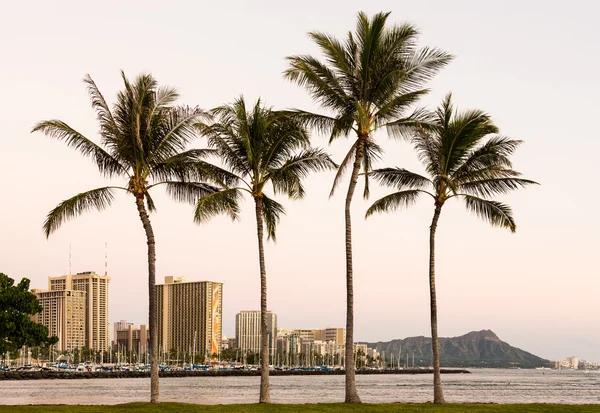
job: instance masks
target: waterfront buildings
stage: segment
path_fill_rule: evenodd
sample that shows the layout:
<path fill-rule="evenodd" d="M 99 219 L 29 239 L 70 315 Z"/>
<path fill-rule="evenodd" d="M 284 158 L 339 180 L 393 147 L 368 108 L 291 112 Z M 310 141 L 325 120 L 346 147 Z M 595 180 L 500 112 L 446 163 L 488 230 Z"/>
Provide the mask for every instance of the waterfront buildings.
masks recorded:
<path fill-rule="evenodd" d="M 87 347 L 95 351 L 105 351 L 109 349 L 110 333 L 108 318 L 108 287 L 110 279 L 107 275 L 99 275 L 89 271 L 76 274 L 48 278 L 48 290 L 44 291 L 37 289 L 32 290 L 36 295 L 42 306 L 42 312 L 32 317 L 35 321 L 46 326 L 49 330 L 49 334 L 57 336 L 59 340 L 57 349 L 61 351 L 70 351 L 76 348 Z"/>
<path fill-rule="evenodd" d="M 380 353 L 374 348 L 367 348 L 367 353 L 366 351 L 367 356 L 375 360 L 379 358 L 380 357 Z"/>
<path fill-rule="evenodd" d="M 550 367 L 556 369 L 578 369 L 579 365 L 579 359 L 576 357 L 572 356 L 570 357 L 566 357 L 568 358 L 562 360 L 552 361 L 550 363 Z"/>
<path fill-rule="evenodd" d="M 297 356 L 302 355 L 321 356 L 323 361 L 327 364 L 340 364 L 342 360 L 345 349 L 345 328 L 326 328 L 324 329 L 279 329 L 277 334 L 276 343 L 276 358 L 287 364 L 289 361 L 299 363 Z"/>
<path fill-rule="evenodd" d="M 244 352 L 248 352 L 259 353 L 261 346 L 261 334 L 260 323 L 261 311 L 242 311 L 236 315 L 235 335 L 236 341 L 236 347 Z M 267 313 L 267 324 L 269 347 L 269 354 L 273 355 L 276 347 L 277 329 L 277 315 L 269 310 Z"/>
<path fill-rule="evenodd" d="M 231 338 L 223 337 L 221 346 L 222 350 L 231 349 L 235 349 L 235 337 L 229 337 Z"/>
<path fill-rule="evenodd" d="M 113 337 L 112 335 L 113 344 L 116 344 L 117 340 L 117 333 L 118 331 L 127 330 L 129 327 L 134 325 L 134 323 L 126 321 L 127 320 L 121 320 L 119 321 L 114 323 L 113 326 Z"/>
<path fill-rule="evenodd" d="M 115 338 L 114 342 L 116 351 L 123 349 L 129 352 L 133 352 L 140 355 L 146 354 L 148 347 L 149 335 L 149 331 L 146 325 L 141 325 L 138 327 L 134 326 L 133 323 L 127 323 L 127 326 L 115 330 Z M 122 323 L 119 327 L 123 327 Z"/>
<path fill-rule="evenodd" d="M 222 300 L 223 284 L 219 282 L 206 281 L 190 282 L 183 277 L 166 276 L 164 284 L 157 285 L 158 331 L 158 347 L 160 352 L 166 353 L 174 350 L 196 354 L 217 355 L 221 349 L 222 329 Z"/>
<path fill-rule="evenodd" d="M 59 352 L 72 351 L 77 348 L 81 348 L 85 346 L 85 338 L 86 294 L 84 291 L 69 290 L 51 291 L 43 291 L 39 289 L 33 289 L 32 291 L 37 297 L 42 307 L 42 311 L 32 317 L 33 320 L 47 327 L 50 336 L 55 336 L 59 339 L 56 348 Z"/>
<path fill-rule="evenodd" d="M 48 291 L 67 291 L 72 290 L 85 292 L 86 301 L 85 304 L 85 346 L 95 351 L 105 351 L 109 349 L 110 341 L 110 330 L 108 318 L 108 289 L 110 278 L 106 275 L 100 275 L 90 271 L 79 273 L 75 275 L 68 275 L 57 277 L 49 277 L 48 286 Z"/>
<path fill-rule="evenodd" d="M 562 360 L 549 361 L 549 367 L 553 369 L 570 370 L 575 370 L 579 369 L 586 370 L 597 370 L 599 366 L 597 362 L 592 362 L 584 360 L 574 356 L 572 356 Z"/>
<path fill-rule="evenodd" d="M 567 357 L 566 362 L 566 368 L 573 369 L 578 369 L 579 361 L 578 357 L 572 356 L 571 357 Z"/>

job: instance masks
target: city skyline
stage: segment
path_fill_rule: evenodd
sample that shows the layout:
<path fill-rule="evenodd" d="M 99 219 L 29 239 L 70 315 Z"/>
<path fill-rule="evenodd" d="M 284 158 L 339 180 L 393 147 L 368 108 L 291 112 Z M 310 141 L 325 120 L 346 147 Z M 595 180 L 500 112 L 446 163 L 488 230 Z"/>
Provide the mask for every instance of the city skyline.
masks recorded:
<path fill-rule="evenodd" d="M 82 300 L 83 309 L 75 308 L 76 315 L 82 312 L 81 318 L 85 318 L 85 312 L 86 292 L 66 289 L 70 278 L 78 276 L 85 276 L 108 277 L 107 275 L 100 276 L 93 271 L 88 271 L 77 274 L 52 277 L 48 278 L 48 291 L 32 287 L 32 292 L 37 295 L 43 308 L 42 312 L 36 315 L 34 319 L 49 327 L 49 334 L 58 336 L 60 341 L 56 344 L 61 351 L 71 351 L 75 348 L 81 348 L 86 347 L 83 333 L 81 338 L 75 337 L 75 343 L 85 343 L 81 345 L 69 345 L 70 341 L 63 341 L 62 336 L 69 337 L 70 332 L 62 331 L 60 326 L 57 327 L 57 320 L 62 320 L 62 324 L 66 326 L 68 320 L 78 322 L 78 316 L 65 311 L 69 304 L 67 300 Z M 275 338 L 270 351 L 274 351 L 275 347 L 280 352 L 280 338 L 286 339 L 290 335 L 298 335 L 301 339 L 321 343 L 318 349 L 320 354 L 325 352 L 342 354 L 345 335 L 345 327 L 320 326 L 316 328 L 297 327 L 291 328 L 282 328 L 277 325 L 277 314 L 269 310 L 268 317 L 274 319 L 273 328 Z M 145 353 L 145 346 L 141 343 L 149 340 L 149 331 L 146 324 L 122 320 L 109 322 L 112 334 L 109 341 L 111 348 L 118 343 L 129 350 L 140 347 L 140 354 Z M 238 342 L 238 330 L 243 323 L 252 331 L 245 340 L 245 344 L 233 346 L 242 350 L 258 353 L 260 340 L 259 324 L 260 310 L 239 310 L 235 317 L 235 335 L 231 337 L 221 333 L 219 352 L 229 346 L 223 347 L 222 344 L 226 341 L 233 340 L 234 344 Z M 552 359 L 541 356 L 548 359 L 551 367 L 556 369 L 573 368 L 577 369 L 577 363 L 581 362 L 581 368 L 597 368 L 599 361 L 570 356 Z M 202 280 L 189 281 L 184 277 L 166 276 L 164 284 L 157 284 L 162 295 L 162 288 L 169 285 L 186 284 L 206 285 L 210 284 L 223 285 L 219 282 Z M 360 346 L 367 342 L 387 341 L 385 340 L 363 340 L 358 336 L 355 340 L 355 345 Z M 53 302 L 58 302 L 59 311 L 47 311 Z M 333 349 L 324 343 L 336 343 L 342 347 Z M 183 336 L 191 336 L 191 331 L 177 333 Z M 198 355 L 206 352 L 197 345 Z M 84 294 L 79 298 L 71 298 L 75 293 Z M 395 337 L 395 339 L 404 339 L 409 337 Z M 170 350 L 166 350 L 161 348 L 162 353 Z M 193 344 L 187 343 L 189 349 Z M 223 293 L 219 293 L 220 301 Z M 184 323 L 184 317 L 179 322 Z M 189 313 L 189 309 L 183 312 Z M 375 351 L 372 347 L 369 351 Z M 183 348 L 177 351 L 185 351 Z M 570 354 L 567 349 L 566 354 Z M 221 291 L 222 287 L 217 290 Z M 219 304 L 219 308 L 223 305 Z"/>
<path fill-rule="evenodd" d="M 315 52 L 306 32 L 321 29 L 340 36 L 353 27 L 356 12 L 392 11 L 391 22 L 415 22 L 422 31 L 419 44 L 440 47 L 457 56 L 430 84 L 432 91 L 421 103 L 433 108 L 450 89 L 458 107 L 488 110 L 506 136 L 526 141 L 514 157 L 516 168 L 543 185 L 501 198 L 513 206 L 518 226 L 514 235 L 492 228 L 450 205 L 438 230 L 440 336 L 453 336 L 488 328 L 513 345 L 553 361 L 574 353 L 585 359 L 600 360 L 600 310 L 594 297 L 600 289 L 595 254 L 600 223 L 592 219 L 599 195 L 584 199 L 590 178 L 597 175 L 594 155 L 600 147 L 593 131 L 578 120 L 594 118 L 599 85 L 583 79 L 595 79 L 600 63 L 592 51 L 600 40 L 594 19 L 599 6 L 582 1 L 564 5 L 543 2 L 488 4 L 456 10 L 450 4 L 398 6 L 397 2 L 383 1 L 368 5 L 350 1 L 342 12 L 327 4 L 319 4 L 323 14 L 289 11 L 274 1 L 229 8 L 217 3 L 194 9 L 169 30 L 183 40 L 159 39 L 151 47 L 121 45 L 115 33 L 93 34 L 88 27 L 104 25 L 108 18 L 130 22 L 120 35 L 142 32 L 147 24 L 158 25 L 158 14 L 136 19 L 137 7 L 111 2 L 94 12 L 79 3 L 41 4 L 33 10 L 17 3 L 7 6 L 14 15 L 0 30 L 6 40 L 4 74 L 0 81 L 5 94 L 0 110 L 9 121 L 0 143 L 0 175 L 20 179 L 2 179 L 0 193 L 16 202 L 3 203 L 0 226 L 8 236 L 0 242 L 1 271 L 16 279 L 28 277 L 34 287 L 44 285 L 46 277 L 68 272 L 71 243 L 73 272 L 104 268 L 104 243 L 108 241 L 108 271 L 112 278 L 110 320 L 129 319 L 141 323 L 147 318 L 147 268 L 144 234 L 129 197 L 118 197 L 109 211 L 91 213 L 65 225 L 46 242 L 40 227 L 48 211 L 62 200 L 97 183 L 104 184 L 93 165 L 65 145 L 28 132 L 37 120 L 51 118 L 64 119 L 96 140 L 97 123 L 81 79 L 90 72 L 111 105 L 120 86 L 120 68 L 130 77 L 150 71 L 161 84 L 174 86 L 183 94 L 179 103 L 211 108 L 231 101 L 242 92 L 249 102 L 261 95 L 268 105 L 318 110 L 302 90 L 282 79 L 286 55 Z M 279 227 L 277 244 L 267 243 L 267 268 L 269 272 L 269 308 L 278 314 L 282 325 L 344 325 L 343 194 L 327 199 L 334 174 L 324 173 L 309 177 L 304 201 L 281 201 L 288 210 Z M 353 212 L 356 270 L 356 339 L 373 341 L 429 334 L 425 259 L 430 210 L 425 201 L 405 213 L 362 220 L 366 207 L 386 191 L 373 185 L 370 201 L 355 200 Z M 158 212 L 151 216 L 157 238 L 157 280 L 172 274 L 184 274 L 193 279 L 218 279 L 228 286 L 223 318 L 230 321 L 240 309 L 258 308 L 258 279 L 252 211 L 243 210 L 240 222 L 232 224 L 223 216 L 203 226 L 193 225 L 191 207 L 175 204 L 163 194 L 155 194 Z M 391 141 L 382 133 L 378 138 L 386 152 L 378 166 L 396 165 L 420 171 L 415 154 L 406 144 Z M 249 45 L 276 31 L 274 42 L 260 50 L 260 64 L 254 64 L 245 42 L 236 42 L 232 33 L 245 32 Z M 326 149 L 339 164 L 348 142 L 343 140 L 328 148 L 326 138 L 315 136 L 314 143 Z M 79 59 L 65 63 L 52 50 L 56 44 Z M 208 19 L 199 26 L 194 15 L 221 16 L 227 12 L 228 20 Z M 558 50 L 567 50 L 579 63 L 554 57 Z M 198 45 L 198 39 L 211 38 L 212 33 L 222 33 L 218 42 Z M 178 64 L 156 58 L 161 54 L 178 57 Z M 233 323 L 225 322 L 224 335 L 233 335 Z M 500 18 L 493 23 L 484 17 L 492 13 Z M 163 10 L 160 19 L 171 16 L 172 10 Z M 25 158 L 36 168 L 22 165 Z M 160 3 L 148 2 L 149 10 Z"/>

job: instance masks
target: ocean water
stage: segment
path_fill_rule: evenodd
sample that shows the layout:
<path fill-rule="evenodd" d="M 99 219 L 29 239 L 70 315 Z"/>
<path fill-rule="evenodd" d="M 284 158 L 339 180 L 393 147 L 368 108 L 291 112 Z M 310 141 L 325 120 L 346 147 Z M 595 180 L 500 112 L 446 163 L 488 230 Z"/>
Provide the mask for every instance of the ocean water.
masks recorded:
<path fill-rule="evenodd" d="M 483 369 L 471 369 L 471 374 L 442 375 L 446 401 L 451 402 L 518 403 L 600 404 L 600 371 L 571 371 Z M 12 405 L 27 404 L 115 404 L 149 400 L 149 379 L 85 379 L 61 380 L 0 381 L 0 404 Z M 161 379 L 161 401 L 172 401 L 202 404 L 254 403 L 258 401 L 259 377 L 187 377 Z M 357 375 L 357 388 L 362 401 L 368 403 L 427 402 L 433 399 L 432 375 Z M 344 398 L 344 375 L 332 376 L 285 376 L 271 377 L 271 395 L 273 403 L 313 403 L 342 402 Z"/>

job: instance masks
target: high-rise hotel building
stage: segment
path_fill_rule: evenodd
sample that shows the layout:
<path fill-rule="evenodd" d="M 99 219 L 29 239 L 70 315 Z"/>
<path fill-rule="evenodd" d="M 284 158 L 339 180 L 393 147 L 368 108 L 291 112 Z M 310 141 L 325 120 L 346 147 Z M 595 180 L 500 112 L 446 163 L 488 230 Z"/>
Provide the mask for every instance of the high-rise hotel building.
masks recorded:
<path fill-rule="evenodd" d="M 250 351 L 256 353 L 260 352 L 261 346 L 261 311 L 242 311 L 236 315 L 236 347 L 244 351 Z M 269 346 L 269 353 L 273 355 L 276 347 L 277 329 L 277 315 L 269 310 L 267 313 L 267 326 Z"/>
<path fill-rule="evenodd" d="M 85 292 L 85 323 L 84 338 L 85 342 L 84 346 L 96 351 L 105 351 L 109 349 L 110 343 L 110 327 L 108 317 L 108 289 L 110 278 L 106 275 L 100 275 L 90 271 L 72 275 L 68 275 L 56 277 L 49 277 L 48 286 L 49 291 L 76 291 Z"/>
<path fill-rule="evenodd" d="M 157 292 L 158 324 L 158 346 L 159 352 L 168 352 L 173 349 L 197 354 L 216 355 L 220 352 L 222 335 L 222 303 L 223 283 L 208 281 L 190 282 L 181 277 L 166 276 L 164 284 L 156 286 Z"/>
<path fill-rule="evenodd" d="M 56 349 L 62 352 L 67 351 L 72 351 L 77 348 L 85 347 L 85 337 L 86 293 L 82 291 L 67 290 L 53 291 L 44 291 L 37 289 L 31 290 L 37 297 L 43 311 L 31 317 L 34 321 L 47 327 L 50 336 L 55 336 L 59 339 L 56 345 Z"/>

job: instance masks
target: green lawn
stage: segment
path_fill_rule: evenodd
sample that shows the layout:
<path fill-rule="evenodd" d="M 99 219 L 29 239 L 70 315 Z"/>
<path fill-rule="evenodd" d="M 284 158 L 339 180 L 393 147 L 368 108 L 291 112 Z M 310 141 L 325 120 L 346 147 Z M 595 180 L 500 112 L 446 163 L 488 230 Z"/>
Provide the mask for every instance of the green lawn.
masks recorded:
<path fill-rule="evenodd" d="M 72 413 L 146 413 L 159 412 L 194 413 L 198 412 L 207 413 L 302 413 L 329 413 L 348 412 L 385 413 L 392 412 L 409 413 L 432 412 L 473 413 L 504 412 L 525 413 L 568 412 L 596 413 L 600 412 L 600 405 L 569 405 L 523 404 L 508 405 L 494 404 L 449 404 L 442 406 L 435 406 L 431 404 L 384 404 L 380 405 L 370 404 L 351 405 L 339 404 L 317 404 L 295 405 L 274 404 L 268 405 L 249 404 L 239 405 L 199 405 L 175 403 L 162 403 L 158 405 L 154 405 L 147 403 L 133 403 L 111 406 L 0 406 L 0 413 L 45 413 L 49 412 Z"/>

